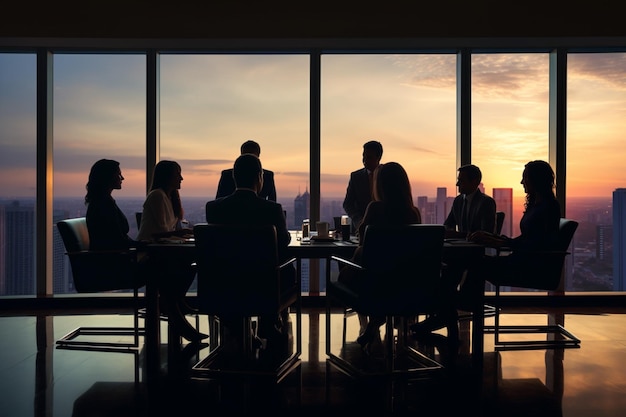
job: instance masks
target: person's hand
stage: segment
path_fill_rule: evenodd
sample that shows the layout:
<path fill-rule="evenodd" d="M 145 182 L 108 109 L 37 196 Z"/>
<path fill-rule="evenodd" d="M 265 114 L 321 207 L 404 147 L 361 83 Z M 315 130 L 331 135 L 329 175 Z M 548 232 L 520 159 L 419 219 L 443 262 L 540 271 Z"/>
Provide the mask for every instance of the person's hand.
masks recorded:
<path fill-rule="evenodd" d="M 503 238 L 488 232 L 482 231 L 475 231 L 468 235 L 467 239 L 470 241 L 481 244 L 491 247 L 501 247 L 505 242 Z"/>

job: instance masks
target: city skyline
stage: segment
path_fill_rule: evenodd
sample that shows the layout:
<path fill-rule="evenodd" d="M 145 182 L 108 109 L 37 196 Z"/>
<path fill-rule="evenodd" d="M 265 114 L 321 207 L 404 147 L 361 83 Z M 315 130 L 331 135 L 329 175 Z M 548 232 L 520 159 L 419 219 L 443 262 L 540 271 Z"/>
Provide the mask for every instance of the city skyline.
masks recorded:
<path fill-rule="evenodd" d="M 185 179 L 182 192 L 189 196 L 212 196 L 221 170 L 231 166 L 243 140 L 254 139 L 261 143 L 263 165 L 276 172 L 276 184 L 288 197 L 309 187 L 309 68 L 307 55 L 166 55 L 161 56 L 160 123 L 160 158 L 180 161 Z M 329 199 L 343 196 L 350 171 L 361 167 L 361 145 L 368 139 L 379 139 L 384 145 L 383 161 L 397 161 L 407 168 L 415 195 L 423 195 L 441 183 L 451 191 L 456 179 L 456 56 L 452 54 L 428 54 L 346 55 L 339 54 L 322 56 L 321 192 Z M 145 188 L 145 55 L 54 54 L 54 190 L 60 197 L 81 195 L 90 165 L 102 156 L 120 160 L 126 180 L 121 196 L 141 195 Z M 534 159 L 548 159 L 548 54 L 472 54 L 472 161 L 480 167 L 490 188 L 513 188 L 517 195 L 522 190 L 519 184 L 524 163 Z M 568 196 L 609 196 L 626 181 L 621 165 L 621 135 L 626 105 L 626 53 L 568 55 Z M 0 54 L 0 170 L 0 187 L 7 196 L 28 197 L 35 193 L 35 54 Z"/>

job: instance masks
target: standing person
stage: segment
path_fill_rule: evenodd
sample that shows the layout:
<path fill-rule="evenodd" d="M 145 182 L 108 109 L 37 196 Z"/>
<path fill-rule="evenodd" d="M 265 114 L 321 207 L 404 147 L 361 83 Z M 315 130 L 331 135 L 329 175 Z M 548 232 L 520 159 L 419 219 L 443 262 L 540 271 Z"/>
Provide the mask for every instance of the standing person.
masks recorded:
<path fill-rule="evenodd" d="M 352 225 L 352 232 L 358 231 L 360 225 L 368 205 L 373 198 L 373 173 L 380 163 L 383 152 L 383 148 L 380 142 L 372 140 L 367 142 L 363 146 L 362 160 L 364 167 L 358 170 L 351 172 L 349 181 L 343 203 L 343 208 L 346 214 L 350 217 Z"/>
<path fill-rule="evenodd" d="M 273 171 L 263 169 L 263 184 L 261 189 L 258 193 L 259 198 L 276 202 L 277 200 Z M 233 193 L 236 187 L 233 175 L 233 169 L 222 170 L 215 199 L 227 196 Z M 248 140 L 241 145 L 241 154 L 250 153 L 260 158 L 260 146 L 256 141 Z"/>
<path fill-rule="evenodd" d="M 478 188 L 482 179 L 482 174 L 480 169 L 475 165 L 468 164 L 458 168 L 457 186 L 459 190 L 459 195 L 454 199 L 451 210 L 444 223 L 446 230 L 446 237 L 465 237 L 470 233 L 478 230 L 482 230 L 491 233 L 495 233 L 496 219 L 496 204 L 493 198 L 485 194 Z"/>
<path fill-rule="evenodd" d="M 291 236 L 286 226 L 286 221 L 281 204 L 261 198 L 258 194 L 263 187 L 263 171 L 260 159 L 256 155 L 249 153 L 244 153 L 237 158 L 234 164 L 233 175 L 236 187 L 233 193 L 225 197 L 207 202 L 206 207 L 206 219 L 207 223 L 228 224 L 240 224 L 273 225 L 276 229 L 278 255 L 281 261 L 287 260 L 287 247 L 291 240 Z M 268 348 L 284 339 L 285 335 L 279 329 L 284 329 L 288 311 L 283 313 L 280 317 L 261 317 L 259 322 L 258 337 L 262 339 L 267 339 Z M 291 264 L 281 270 L 281 289 L 291 289 L 296 282 L 296 270 Z M 231 329 L 238 328 L 240 318 L 228 318 L 225 325 L 231 335 L 235 335 Z"/>
<path fill-rule="evenodd" d="M 138 240 L 150 242 L 162 237 L 179 236 L 192 233 L 192 229 L 182 228 L 182 222 L 184 214 L 179 192 L 183 178 L 180 165 L 174 161 L 162 160 L 156 164 L 154 171 L 150 190 L 143 205 L 143 211 L 138 236 Z M 174 260 L 156 260 L 155 271 L 158 271 L 160 296 L 165 301 L 163 305 L 171 322 L 184 338 L 192 342 L 197 342 L 209 336 L 197 331 L 186 319 L 184 313 L 193 311 L 184 301 L 186 293 L 195 277 L 195 271 L 192 266 L 193 258 L 187 259 L 182 258 Z"/>
<path fill-rule="evenodd" d="M 420 210 L 414 205 L 411 188 L 407 173 L 399 163 L 393 162 L 377 165 L 374 171 L 374 200 L 368 205 L 359 228 L 359 234 L 363 234 L 367 225 L 388 225 L 418 224 L 422 222 Z M 362 347 L 366 348 L 373 342 L 380 341 L 379 327 L 385 323 L 385 317 L 367 317 L 359 314 L 359 318 L 362 332 L 356 340 Z M 362 282 L 358 273 L 354 269 L 344 268 L 339 273 L 338 280 L 358 293 L 368 285 Z M 358 246 L 352 258 L 355 263 L 360 265 L 362 246 Z"/>
<path fill-rule="evenodd" d="M 127 250 L 131 248 L 140 246 L 139 242 L 135 241 L 128 235 L 129 229 L 129 224 L 125 215 L 120 209 L 112 196 L 112 190 L 121 189 L 124 178 L 118 161 L 107 159 L 101 159 L 92 165 L 86 187 L 85 204 L 87 205 L 86 220 L 89 236 L 90 250 Z M 147 272 L 146 265 L 146 257 L 142 256 L 138 261 L 137 276 L 133 277 L 133 283 L 122 282 L 121 285 L 130 288 L 135 286 L 138 288 L 145 285 Z M 123 281 L 127 277 L 111 277 L 112 280 L 118 278 Z"/>

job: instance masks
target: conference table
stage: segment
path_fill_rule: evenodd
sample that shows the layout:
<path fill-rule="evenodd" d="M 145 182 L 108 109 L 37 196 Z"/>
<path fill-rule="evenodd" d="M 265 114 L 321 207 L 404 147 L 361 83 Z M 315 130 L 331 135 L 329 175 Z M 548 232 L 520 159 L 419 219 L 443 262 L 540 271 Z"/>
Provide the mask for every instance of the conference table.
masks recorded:
<path fill-rule="evenodd" d="M 148 280 L 145 292 L 146 301 L 145 334 L 145 343 L 146 363 L 145 374 L 148 390 L 153 393 L 157 393 L 160 384 L 161 364 L 161 345 L 159 299 L 159 292 L 156 280 Z M 351 241 L 331 240 L 300 240 L 298 231 L 291 231 L 292 238 L 288 250 L 289 257 L 296 258 L 298 278 L 301 276 L 301 259 L 326 259 L 328 269 L 332 255 L 349 258 L 358 246 L 358 241 L 353 237 Z M 192 238 L 184 240 L 171 240 L 147 245 L 147 250 L 150 258 L 166 267 L 168 261 L 172 259 L 186 259 L 195 255 L 195 245 Z M 461 240 L 447 240 L 444 243 L 443 259 L 446 263 L 469 268 L 475 262 L 481 258 L 484 253 L 484 246 Z M 480 301 L 480 308 L 476 308 L 473 312 L 472 349 L 472 362 L 477 369 L 482 368 L 484 319 L 484 312 Z M 178 346 L 168 336 L 168 352 Z"/>

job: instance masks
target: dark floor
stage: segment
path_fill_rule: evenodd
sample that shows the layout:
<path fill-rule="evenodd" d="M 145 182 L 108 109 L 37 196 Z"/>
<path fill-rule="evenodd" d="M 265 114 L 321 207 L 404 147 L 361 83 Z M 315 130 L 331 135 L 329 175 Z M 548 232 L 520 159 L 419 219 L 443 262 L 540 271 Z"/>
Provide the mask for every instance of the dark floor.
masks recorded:
<path fill-rule="evenodd" d="M 565 316 L 565 326 L 582 340 L 580 349 L 494 352 L 493 335 L 486 335 L 482 380 L 478 381 L 469 365 L 468 346 L 463 339 L 453 366 L 448 361 L 448 350 L 422 343 L 419 348 L 435 359 L 448 365 L 443 372 L 431 374 L 427 379 L 407 384 L 399 382 L 392 387 L 376 379 L 352 380 L 332 366 L 327 378 L 325 346 L 325 314 L 307 310 L 303 316 L 302 371 L 301 404 L 297 400 L 297 374 L 292 374 L 277 386 L 267 382 L 255 382 L 246 397 L 242 386 L 235 382 L 219 385 L 213 380 L 197 380 L 184 376 L 190 366 L 183 366 L 180 377 L 168 376 L 164 363 L 161 389 L 148 406 L 142 366 L 143 354 L 92 352 L 55 349 L 55 341 L 77 325 L 130 325 L 131 317 L 123 315 L 23 317 L 0 317 L 0 417 L 128 416 L 181 415 L 193 413 L 215 416 L 237 414 L 246 409 L 255 414 L 263 413 L 319 416 L 388 414 L 388 398 L 393 398 L 397 415 L 443 416 L 456 415 L 478 416 L 603 417 L 626 415 L 626 375 L 623 364 L 626 353 L 626 314 L 602 314 L 596 311 Z M 357 317 L 349 316 L 346 344 L 342 350 L 342 315 L 336 314 L 331 325 L 333 350 L 357 361 L 369 360 L 354 341 L 358 330 Z M 507 323 L 547 320 L 545 315 L 514 314 L 502 316 Z M 188 360 L 180 363 L 191 364 L 205 357 L 209 349 L 204 347 L 198 354 L 188 351 Z M 203 316 L 200 321 L 201 330 L 208 331 L 207 319 Z M 134 383 L 136 369 L 139 375 L 139 385 Z"/>

